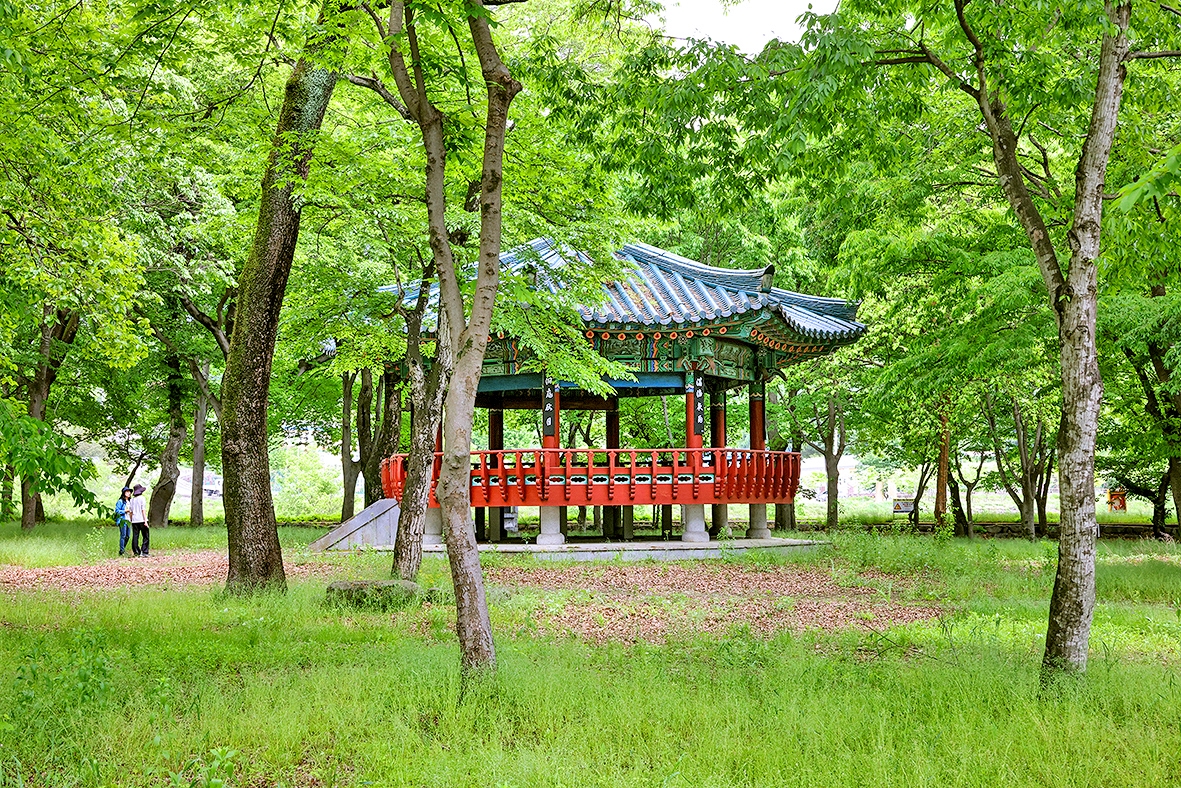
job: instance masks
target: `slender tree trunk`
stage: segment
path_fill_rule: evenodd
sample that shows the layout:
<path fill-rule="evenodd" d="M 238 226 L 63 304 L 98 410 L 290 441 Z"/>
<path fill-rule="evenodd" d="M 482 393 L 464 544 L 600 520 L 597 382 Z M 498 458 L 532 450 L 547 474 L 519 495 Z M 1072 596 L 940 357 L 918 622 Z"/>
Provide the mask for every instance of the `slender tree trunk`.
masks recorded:
<path fill-rule="evenodd" d="M 1076 194 L 1073 220 L 1069 237 L 1071 256 L 1063 287 L 1050 290 L 1058 321 L 1061 355 L 1063 409 L 1057 449 L 1061 506 L 1058 566 L 1051 601 L 1043 667 L 1043 683 L 1062 670 L 1085 670 L 1095 598 L 1095 548 L 1098 531 L 1095 510 L 1094 467 L 1096 435 L 1103 390 L 1097 359 L 1096 330 L 1097 304 L 1097 260 L 1099 255 L 1103 197 L 1107 165 L 1115 135 L 1125 73 L 1123 61 L 1129 47 L 1127 34 L 1131 4 L 1108 5 L 1107 9 L 1112 25 L 1102 44 L 1096 94 L 1089 131 L 1076 172 Z"/>
<path fill-rule="evenodd" d="M 356 485 L 360 472 L 360 463 L 352 458 L 352 413 L 353 385 L 356 374 L 355 372 L 342 373 L 342 407 L 341 456 L 343 480 L 343 494 L 341 522 L 346 522 L 354 516 L 355 505 Z"/>
<path fill-rule="evenodd" d="M 138 472 L 143 463 L 147 458 L 146 452 L 142 451 L 135 459 L 125 479 L 123 487 L 130 487 Z"/>
<path fill-rule="evenodd" d="M 1155 491 L 1153 502 L 1153 514 L 1152 525 L 1154 538 L 1161 540 L 1173 540 L 1165 528 L 1167 516 L 1167 504 L 1170 488 L 1170 473 L 1166 472 Z"/>
<path fill-rule="evenodd" d="M 21 529 L 28 531 L 33 530 L 37 522 L 43 521 L 44 516 L 38 517 L 38 510 L 40 503 L 40 495 L 34 491 L 34 479 L 21 477 Z M 47 383 L 30 388 L 28 414 L 34 418 L 44 420 L 45 416 L 49 387 Z"/>
<path fill-rule="evenodd" d="M 454 371 L 447 389 L 443 419 L 444 453 L 436 495 L 440 503 L 456 602 L 456 629 L 461 651 L 461 670 L 465 689 L 474 678 L 495 670 L 495 652 L 470 508 L 470 457 L 474 403 L 499 283 L 502 216 L 503 157 L 509 105 L 521 88 L 502 61 L 492 35 L 489 16 L 482 0 L 473 0 L 467 4 L 467 20 L 488 94 L 480 186 L 480 238 L 476 281 L 468 312 L 461 283 L 461 273 L 453 254 L 447 221 L 446 169 L 447 141 L 444 135 L 443 114 L 431 101 L 427 91 L 413 9 L 401 0 L 391 0 L 387 28 L 375 17 L 375 23 L 384 40 L 393 41 L 387 57 L 403 103 L 402 114 L 413 119 L 420 129 L 425 157 L 425 192 L 429 242 L 439 282 L 440 321 L 450 333 L 450 349 L 454 356 Z M 410 66 L 400 48 L 404 44 L 411 54 Z"/>
<path fill-rule="evenodd" d="M 830 530 L 836 530 L 839 526 L 839 457 L 835 453 L 825 452 L 825 457 L 827 504 L 826 511 L 826 527 Z"/>
<path fill-rule="evenodd" d="M 949 474 L 947 478 L 950 491 L 950 507 L 952 511 L 954 520 L 954 534 L 958 537 L 972 537 L 971 531 L 961 494 L 960 486 L 955 474 Z"/>
<path fill-rule="evenodd" d="M 1035 493 L 1038 516 L 1038 526 L 1039 536 L 1047 536 L 1049 532 L 1048 521 L 1048 498 L 1054 463 L 1054 450 L 1051 448 L 1045 461 L 1045 465 L 1038 471 L 1040 475 L 1035 486 Z"/>
<path fill-rule="evenodd" d="M 946 401 L 940 409 L 940 442 L 937 467 L 934 515 L 936 528 L 940 528 L 944 526 L 947 510 L 947 495 L 949 479 L 950 451 L 950 428 Z"/>
<path fill-rule="evenodd" d="M 1181 457 L 1169 457 L 1168 462 L 1170 486 L 1174 508 L 1174 512 L 1179 529 L 1181 529 Z"/>
<path fill-rule="evenodd" d="M 394 575 L 406 580 L 415 580 L 421 567 L 423 538 L 427 511 L 435 470 L 435 446 L 441 423 L 443 403 L 451 373 L 450 334 L 446 325 L 446 314 L 440 309 L 435 356 L 428 374 L 421 352 L 421 325 L 427 290 L 425 286 L 420 291 L 419 303 L 414 313 L 408 315 L 408 387 L 411 416 L 410 445 L 408 450 L 406 480 L 401 500 L 393 569 Z M 424 283 L 428 280 L 424 271 Z"/>
<path fill-rule="evenodd" d="M 920 505 L 935 468 L 933 464 L 929 462 L 924 462 L 919 469 L 918 479 L 916 485 L 912 512 L 907 516 L 913 526 L 917 528 L 919 524 L 920 512 Z"/>
<path fill-rule="evenodd" d="M 299 183 L 307 179 L 315 140 L 336 83 L 336 74 L 315 65 L 315 55 L 330 45 L 333 36 L 322 34 L 307 44 L 308 55 L 297 63 L 287 83 L 285 97 L 262 186 L 257 228 L 250 253 L 239 277 L 233 330 L 222 387 L 222 435 L 226 517 L 229 551 L 227 590 L 247 593 L 261 588 L 287 589 L 270 484 L 267 411 L 270 376 L 281 308 L 298 238 L 300 219 Z"/>
<path fill-rule="evenodd" d="M 470 456 L 474 405 L 499 282 L 502 217 L 503 154 L 509 107 L 521 87 L 500 59 L 481 0 L 476 0 L 477 14 L 468 14 L 469 25 L 488 91 L 480 201 L 481 222 L 478 279 L 467 325 L 461 332 L 463 310 L 456 269 L 440 273 L 443 299 L 449 312 L 448 325 L 452 332 L 455 366 L 444 407 L 444 460 L 438 487 L 457 603 L 457 633 L 461 648 L 463 670 L 468 677 L 495 670 L 496 658 L 470 508 Z"/>
<path fill-rule="evenodd" d="M 394 372 L 387 369 L 382 375 L 378 383 L 375 410 L 379 413 L 377 423 L 371 426 L 371 437 L 367 450 L 362 457 L 361 470 L 365 483 L 365 503 L 367 507 L 375 503 L 383 497 L 381 477 L 381 462 L 394 452 L 401 427 L 401 392 L 396 388 Z"/>
<path fill-rule="evenodd" d="M 167 386 L 168 392 L 170 430 L 169 437 L 161 456 L 160 467 L 160 474 L 153 488 L 148 508 L 148 527 L 167 527 L 171 504 L 175 495 L 179 472 L 179 457 L 186 435 L 186 425 L 184 419 L 182 377 L 180 366 L 180 359 L 172 354 L 168 354 L 165 362 L 168 372 Z"/>
<path fill-rule="evenodd" d="M 79 324 L 78 313 L 44 306 L 43 310 L 40 341 L 38 351 L 39 363 L 32 378 L 26 384 L 29 399 L 27 415 L 45 422 L 50 391 L 68 349 L 76 337 Z M 35 492 L 34 479 L 21 478 L 21 524 L 23 530 L 32 530 L 37 522 L 44 522 L 45 514 L 40 495 Z"/>
<path fill-rule="evenodd" d="M 206 465 L 206 429 L 209 407 L 209 401 L 198 387 L 193 430 L 193 447 L 192 451 L 193 465 L 191 488 L 190 525 L 199 527 L 204 525 L 204 480 Z M 205 372 L 209 371 L 206 365 Z"/>

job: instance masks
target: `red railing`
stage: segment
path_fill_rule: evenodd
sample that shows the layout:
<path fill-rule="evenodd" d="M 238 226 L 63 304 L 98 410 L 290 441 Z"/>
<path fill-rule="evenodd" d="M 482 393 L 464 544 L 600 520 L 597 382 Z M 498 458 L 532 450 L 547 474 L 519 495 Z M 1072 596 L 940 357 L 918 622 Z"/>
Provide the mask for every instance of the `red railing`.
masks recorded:
<path fill-rule="evenodd" d="M 472 452 L 471 497 L 473 507 L 548 506 L 746 503 L 790 503 L 799 486 L 800 454 L 791 452 L 726 448 L 680 449 L 533 449 Z M 405 483 L 408 455 L 399 454 L 382 461 L 382 479 L 385 496 L 400 500 Z M 442 458 L 436 453 L 430 505 L 438 506 L 434 490 Z"/>

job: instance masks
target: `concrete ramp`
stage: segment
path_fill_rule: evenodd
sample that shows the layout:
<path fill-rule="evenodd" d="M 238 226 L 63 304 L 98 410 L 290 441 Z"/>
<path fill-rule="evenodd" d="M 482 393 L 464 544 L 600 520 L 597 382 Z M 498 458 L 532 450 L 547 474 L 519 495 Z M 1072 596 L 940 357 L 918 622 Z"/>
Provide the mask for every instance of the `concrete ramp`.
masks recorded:
<path fill-rule="evenodd" d="M 376 549 L 392 550 L 394 548 L 400 511 L 396 500 L 385 498 L 373 504 L 311 544 L 310 549 L 315 552 L 330 550 L 346 550 L 368 547 Z"/>

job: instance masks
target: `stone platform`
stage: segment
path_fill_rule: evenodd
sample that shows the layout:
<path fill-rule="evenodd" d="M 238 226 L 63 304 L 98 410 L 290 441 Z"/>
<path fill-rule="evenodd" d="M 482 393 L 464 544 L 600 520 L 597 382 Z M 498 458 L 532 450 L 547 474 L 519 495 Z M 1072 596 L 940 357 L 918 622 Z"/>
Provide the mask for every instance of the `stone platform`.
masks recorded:
<path fill-rule="evenodd" d="M 779 538 L 739 539 L 702 542 L 683 542 L 678 539 L 667 541 L 591 542 L 576 541 L 558 545 L 543 545 L 519 543 L 483 543 L 479 545 L 480 552 L 510 555 L 529 555 L 538 560 L 564 561 L 641 560 L 663 560 L 668 561 L 719 558 L 739 555 L 753 551 L 780 554 L 798 550 L 804 550 L 827 544 L 823 541 Z M 424 545 L 424 555 L 445 555 L 445 545 Z"/>

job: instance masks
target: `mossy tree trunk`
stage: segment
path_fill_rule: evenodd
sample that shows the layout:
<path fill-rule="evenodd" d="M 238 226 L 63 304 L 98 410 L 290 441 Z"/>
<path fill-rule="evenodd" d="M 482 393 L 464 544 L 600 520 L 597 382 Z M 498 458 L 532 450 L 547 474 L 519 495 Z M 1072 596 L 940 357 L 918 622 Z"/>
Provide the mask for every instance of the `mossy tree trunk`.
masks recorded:
<path fill-rule="evenodd" d="M 28 399 L 27 413 L 30 417 L 45 421 L 50 393 L 69 347 L 75 339 L 79 326 L 79 316 L 77 312 L 65 310 L 56 310 L 46 306 L 42 315 L 40 344 L 38 350 L 38 362 L 32 377 L 20 380 L 27 393 Z M 22 478 L 20 488 L 22 509 L 21 514 L 21 525 L 23 530 L 32 530 L 37 522 L 44 521 L 45 517 L 40 495 L 35 492 L 34 478 Z"/>
<path fill-rule="evenodd" d="M 298 238 L 300 219 L 299 186 L 308 177 L 315 140 L 338 77 L 315 63 L 315 57 L 330 39 L 324 35 L 309 43 L 306 56 L 297 63 L 287 83 L 271 153 L 263 179 L 258 222 L 250 253 L 239 277 L 233 328 L 221 392 L 222 451 L 229 560 L 227 590 L 238 592 L 287 588 L 270 484 L 267 411 L 270 376 L 281 308 Z"/>

